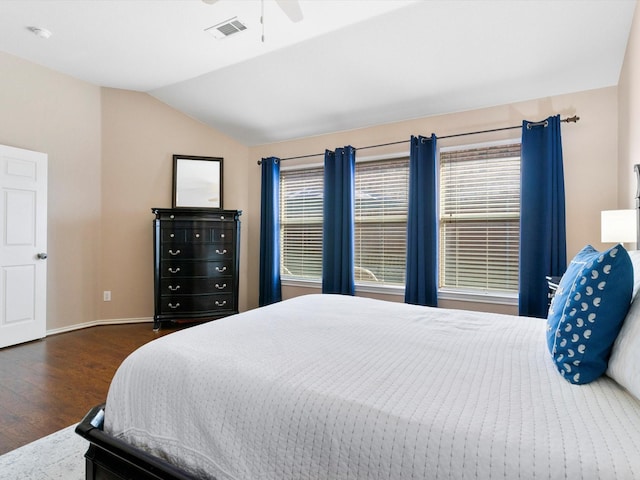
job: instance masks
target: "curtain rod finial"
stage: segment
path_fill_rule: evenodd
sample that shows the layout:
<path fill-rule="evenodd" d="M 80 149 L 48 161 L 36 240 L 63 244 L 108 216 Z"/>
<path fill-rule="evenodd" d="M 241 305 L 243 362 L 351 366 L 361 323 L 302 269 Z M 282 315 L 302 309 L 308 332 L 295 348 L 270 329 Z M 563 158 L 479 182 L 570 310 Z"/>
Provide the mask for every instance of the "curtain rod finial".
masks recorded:
<path fill-rule="evenodd" d="M 570 123 L 577 123 L 580 119 L 580 117 L 576 115 L 572 116 L 565 119 L 564 120 L 565 122 Z"/>

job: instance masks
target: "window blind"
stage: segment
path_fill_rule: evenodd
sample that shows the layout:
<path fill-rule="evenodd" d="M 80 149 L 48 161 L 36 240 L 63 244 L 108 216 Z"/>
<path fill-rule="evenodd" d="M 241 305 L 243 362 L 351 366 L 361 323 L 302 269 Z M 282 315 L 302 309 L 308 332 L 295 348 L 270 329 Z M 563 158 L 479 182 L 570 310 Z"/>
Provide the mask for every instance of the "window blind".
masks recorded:
<path fill-rule="evenodd" d="M 520 143 L 445 151 L 440 153 L 440 263 L 439 282 L 441 287 L 490 291 L 518 291 L 519 225 L 520 211 Z"/>
<path fill-rule="evenodd" d="M 364 162 L 356 164 L 355 181 L 355 282 L 370 282 L 397 285 L 403 285 L 405 281 L 406 243 L 406 224 L 407 220 L 409 161 L 408 157 L 385 160 Z"/>
<path fill-rule="evenodd" d="M 322 228 L 323 206 L 323 168 L 311 168 L 298 170 L 287 170 L 281 171 L 280 187 L 281 272 L 282 276 L 291 276 L 308 279 L 320 280 L 322 273 Z"/>
<path fill-rule="evenodd" d="M 405 278 L 408 177 L 408 157 L 356 163 L 355 182 L 355 264 L 355 282 L 399 285 L 403 285 Z M 280 208 L 281 230 L 281 275 L 299 278 L 320 280 L 322 271 L 323 168 L 281 170 Z"/>

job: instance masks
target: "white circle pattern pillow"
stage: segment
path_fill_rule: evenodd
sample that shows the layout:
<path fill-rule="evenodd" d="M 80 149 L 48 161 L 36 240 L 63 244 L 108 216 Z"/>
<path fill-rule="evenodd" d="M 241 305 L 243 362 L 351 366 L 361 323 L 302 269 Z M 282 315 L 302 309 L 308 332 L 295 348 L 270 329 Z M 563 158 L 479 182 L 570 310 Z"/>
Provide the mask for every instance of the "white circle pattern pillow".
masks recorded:
<path fill-rule="evenodd" d="M 564 378 L 573 384 L 585 384 L 597 379 L 606 371 L 611 350 L 629 308 L 633 287 L 633 267 L 628 254 L 622 245 L 617 245 L 604 252 L 599 252 L 589 245 L 575 256 L 560 283 L 559 300 L 565 302 L 559 305 L 554 301 L 548 319 L 548 346 L 557 369 Z"/>

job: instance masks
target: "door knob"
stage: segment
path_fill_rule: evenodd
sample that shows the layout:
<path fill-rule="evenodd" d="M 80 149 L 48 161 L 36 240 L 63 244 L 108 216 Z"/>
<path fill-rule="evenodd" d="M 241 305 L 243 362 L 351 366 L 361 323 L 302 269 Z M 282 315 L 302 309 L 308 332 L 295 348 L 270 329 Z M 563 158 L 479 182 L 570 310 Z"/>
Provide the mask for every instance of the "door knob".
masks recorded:
<path fill-rule="evenodd" d="M 42 260 L 47 258 L 47 253 L 38 253 L 37 256 L 37 258 Z"/>

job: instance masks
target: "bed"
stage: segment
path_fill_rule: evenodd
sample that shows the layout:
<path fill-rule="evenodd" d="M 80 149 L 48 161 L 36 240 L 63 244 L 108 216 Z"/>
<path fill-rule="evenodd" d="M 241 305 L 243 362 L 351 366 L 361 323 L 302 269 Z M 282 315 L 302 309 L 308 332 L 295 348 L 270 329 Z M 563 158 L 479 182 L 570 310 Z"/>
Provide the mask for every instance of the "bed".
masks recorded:
<path fill-rule="evenodd" d="M 585 385 L 573 385 L 560 375 L 544 340 L 548 327 L 544 319 L 430 308 L 341 295 L 306 295 L 167 335 L 140 348 L 124 361 L 112 381 L 106 404 L 90 411 L 76 430 L 91 442 L 86 457 L 88 478 L 310 479 L 541 478 L 640 478 L 640 401 L 607 374 Z M 640 301 L 634 310 L 635 301 L 628 315 L 640 315 Z"/>

